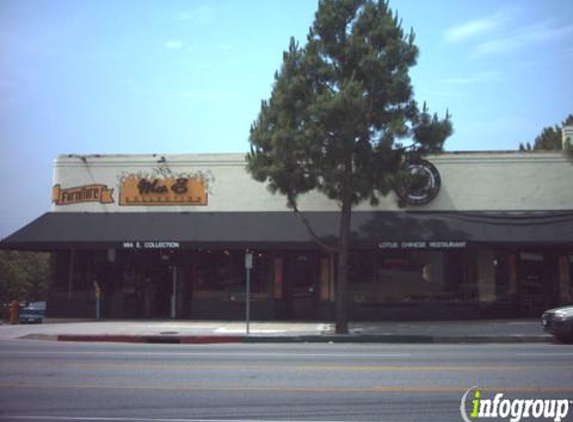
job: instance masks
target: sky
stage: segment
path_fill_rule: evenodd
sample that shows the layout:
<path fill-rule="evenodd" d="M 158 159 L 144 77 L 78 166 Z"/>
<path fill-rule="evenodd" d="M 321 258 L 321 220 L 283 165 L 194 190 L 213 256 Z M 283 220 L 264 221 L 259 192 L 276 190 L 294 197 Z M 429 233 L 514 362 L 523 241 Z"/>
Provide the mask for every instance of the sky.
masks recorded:
<path fill-rule="evenodd" d="M 59 154 L 170 153 L 248 152 L 249 127 L 256 118 L 262 101 L 270 96 L 275 70 L 279 69 L 291 35 L 303 45 L 317 9 L 317 0 L 0 0 L 0 199 L 0 239 L 50 210 L 53 159 Z M 420 51 L 417 65 L 410 70 L 416 100 L 442 115 L 449 109 L 455 132 L 447 141 L 445 150 L 515 150 L 521 142 L 532 142 L 543 127 L 560 124 L 573 109 L 573 0 L 391 0 L 390 6 L 399 13 L 404 29 L 413 28 Z"/>

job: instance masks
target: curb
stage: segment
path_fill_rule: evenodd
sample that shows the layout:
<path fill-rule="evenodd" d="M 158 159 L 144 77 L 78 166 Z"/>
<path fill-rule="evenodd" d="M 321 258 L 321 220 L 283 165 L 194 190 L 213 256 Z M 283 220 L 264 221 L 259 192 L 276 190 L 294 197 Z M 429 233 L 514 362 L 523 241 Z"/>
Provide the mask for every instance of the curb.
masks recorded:
<path fill-rule="evenodd" d="M 55 341 L 59 340 L 57 335 L 43 334 L 31 334 L 20 337 L 19 338 L 19 339 L 32 340 Z"/>
<path fill-rule="evenodd" d="M 524 335 L 484 336 L 443 336 L 421 335 L 402 335 L 386 334 L 354 335 L 351 334 L 347 335 L 320 335 L 298 336 L 277 336 L 273 337 L 265 336 L 245 336 L 241 343 L 352 343 L 407 344 L 476 344 L 499 343 L 511 344 L 514 343 L 555 343 L 553 336 L 543 335 Z"/>
<path fill-rule="evenodd" d="M 239 343 L 243 341 L 243 336 L 176 336 L 154 335 L 67 335 L 56 335 L 56 341 L 89 342 L 109 342 L 132 343 L 170 344 L 205 344 L 228 343 Z"/>
<path fill-rule="evenodd" d="M 551 336 L 547 335 L 513 335 L 497 336 L 493 335 L 489 336 L 463 336 L 459 337 L 439 336 L 434 337 L 434 343 L 448 344 L 457 343 L 477 344 L 496 343 L 510 344 L 515 343 L 556 343 L 555 339 Z"/>
<path fill-rule="evenodd" d="M 398 343 L 421 344 L 476 344 L 499 343 L 509 344 L 516 343 L 556 343 L 552 336 L 544 335 L 467 336 L 400 335 L 385 334 L 377 335 L 305 335 L 283 336 L 248 336 L 244 335 L 230 336 L 193 336 L 139 335 L 75 335 L 71 334 L 59 335 L 50 335 L 32 334 L 20 338 L 26 339 L 68 341 L 75 342 L 108 342 L 131 343 L 164 344 L 218 344 L 241 343 L 245 344 L 266 343 L 370 343 L 389 344 Z"/>
<path fill-rule="evenodd" d="M 128 335 L 79 335 L 68 334 L 64 335 L 57 335 L 56 338 L 57 341 L 87 342 L 109 342 L 132 343 L 145 343 L 144 338 L 140 336 Z"/>
<path fill-rule="evenodd" d="M 358 335 L 350 334 L 344 335 L 329 334 L 325 335 L 307 335 L 285 336 L 244 336 L 243 343 L 433 343 L 433 337 L 426 335 L 394 335 L 390 334 L 378 335 Z"/>

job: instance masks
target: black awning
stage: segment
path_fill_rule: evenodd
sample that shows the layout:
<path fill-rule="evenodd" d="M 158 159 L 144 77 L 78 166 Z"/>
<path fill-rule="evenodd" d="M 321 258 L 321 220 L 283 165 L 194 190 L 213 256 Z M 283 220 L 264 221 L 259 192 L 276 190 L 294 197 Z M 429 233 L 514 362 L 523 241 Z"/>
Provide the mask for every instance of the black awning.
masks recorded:
<path fill-rule="evenodd" d="M 0 249 L 33 250 L 50 250 L 68 248 L 120 248 L 139 247 L 152 249 L 169 248 L 233 247 L 248 248 L 313 248 L 317 247 L 301 220 L 294 212 L 188 212 L 182 213 L 162 212 L 79 213 L 53 212 L 45 214 L 0 242 Z M 393 249 L 459 249 L 487 244 L 525 247 L 544 246 L 560 246 L 573 247 L 573 212 L 367 212 L 355 211 L 352 216 L 352 242 L 354 247 Z M 339 212 L 309 212 L 304 214 L 317 234 L 326 239 L 333 238 L 338 234 Z"/>

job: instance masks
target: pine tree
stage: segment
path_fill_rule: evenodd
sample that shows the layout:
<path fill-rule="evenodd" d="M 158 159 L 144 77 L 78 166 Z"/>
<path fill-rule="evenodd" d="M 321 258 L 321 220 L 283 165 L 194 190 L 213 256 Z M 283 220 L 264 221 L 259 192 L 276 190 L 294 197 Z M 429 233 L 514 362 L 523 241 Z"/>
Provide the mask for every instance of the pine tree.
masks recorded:
<path fill-rule="evenodd" d="M 310 232 L 323 247 L 338 254 L 338 272 L 336 302 L 336 333 L 347 333 L 346 297 L 352 208 L 366 199 L 375 204 L 392 190 L 397 179 L 402 177 L 407 158 L 441 150 L 445 140 L 453 132 L 449 115 L 442 119 L 430 114 L 425 106 L 420 111 L 415 101 L 408 71 L 416 62 L 418 52 L 413 31 L 405 35 L 397 14 L 390 9 L 388 1 L 358 0 L 321 0 L 305 46 L 301 47 L 293 38 L 283 57 L 282 67 L 275 75 L 275 81 L 270 99 L 262 102 L 259 116 L 252 126 L 250 135 L 251 151 L 247 157 L 247 169 L 256 180 L 267 183 L 270 191 L 286 196 L 288 206 L 298 213 L 297 200 L 300 195 L 315 189 L 339 204 L 341 215 L 338 240 L 330 244 L 316 236 L 306 219 L 302 217 Z M 408 146 L 403 143 L 408 138 L 412 139 Z"/>
<path fill-rule="evenodd" d="M 542 130 L 541 134 L 536 137 L 534 143 L 533 150 L 562 150 L 562 137 L 561 128 L 557 125 L 554 127 L 547 127 Z"/>
<path fill-rule="evenodd" d="M 556 125 L 553 127 L 546 127 L 542 129 L 542 131 L 535 139 L 532 147 L 527 142 L 528 148 L 523 148 L 523 144 L 521 142 L 519 147 L 520 151 L 543 150 L 563 150 L 563 145 L 562 128 L 565 126 L 569 126 L 573 125 L 573 114 L 569 114 L 565 120 L 563 121 L 561 125 Z"/>

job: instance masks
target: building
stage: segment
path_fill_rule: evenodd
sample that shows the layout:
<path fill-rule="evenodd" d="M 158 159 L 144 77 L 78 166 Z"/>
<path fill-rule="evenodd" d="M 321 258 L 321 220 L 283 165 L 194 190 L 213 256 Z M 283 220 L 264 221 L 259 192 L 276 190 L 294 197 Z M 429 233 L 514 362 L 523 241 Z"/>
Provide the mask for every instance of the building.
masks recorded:
<path fill-rule="evenodd" d="M 54 280 L 48 304 L 49 316 L 94 316 L 95 283 L 103 290 L 103 316 L 119 318 L 243 318 L 245 305 L 245 252 L 254 253 L 252 276 L 252 313 L 254 319 L 333 319 L 337 256 L 320 250 L 297 215 L 287 208 L 285 198 L 270 193 L 246 172 L 244 155 L 60 155 L 54 162 L 53 209 L 0 242 L 2 249 L 54 251 Z M 411 168 L 427 175 L 428 186 L 410 192 L 392 193 L 375 207 L 365 203 L 355 208 L 352 219 L 352 247 L 348 299 L 350 320 L 396 320 L 538 316 L 543 309 L 572 301 L 573 255 L 573 165 L 561 152 L 444 153 L 427 159 L 432 163 Z M 337 205 L 316 192 L 300 198 L 300 209 L 321 238 L 336 236 L 339 218 Z"/>

